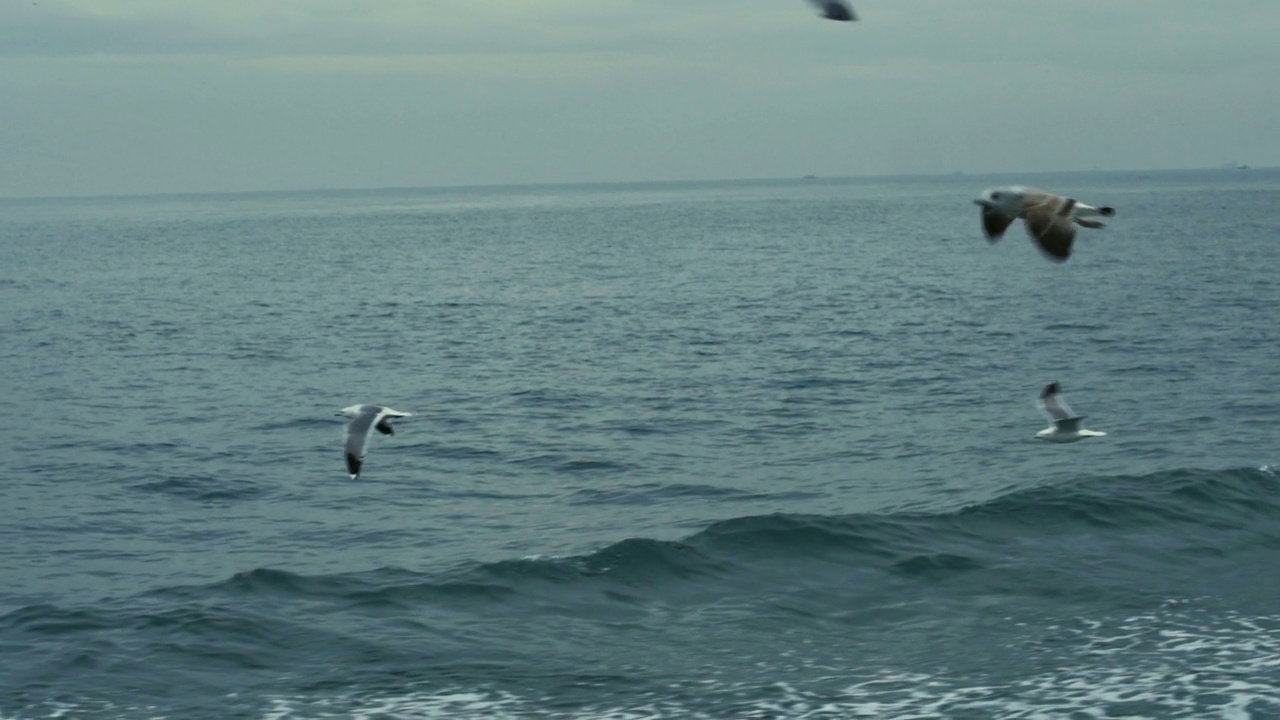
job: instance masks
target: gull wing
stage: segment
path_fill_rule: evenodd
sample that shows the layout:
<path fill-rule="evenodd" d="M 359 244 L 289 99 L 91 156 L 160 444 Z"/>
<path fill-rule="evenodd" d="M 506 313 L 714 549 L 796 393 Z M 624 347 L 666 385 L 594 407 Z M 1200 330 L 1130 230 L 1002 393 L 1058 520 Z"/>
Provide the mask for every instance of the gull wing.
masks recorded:
<path fill-rule="evenodd" d="M 1068 433 L 1078 432 L 1081 428 L 1083 416 L 1075 416 L 1077 417 L 1064 418 L 1053 422 L 1058 432 Z"/>
<path fill-rule="evenodd" d="M 1077 420 L 1081 417 L 1075 414 L 1059 393 L 1058 382 L 1050 383 L 1042 392 L 1039 401 L 1040 409 L 1056 424 L 1073 419 Z"/>
<path fill-rule="evenodd" d="M 379 409 L 380 411 L 377 416 L 376 422 L 374 426 L 376 430 L 385 435 L 394 435 L 394 429 L 391 424 L 392 420 L 410 416 L 413 414 L 398 411 L 384 407 Z"/>
<path fill-rule="evenodd" d="M 994 243 L 1000 239 L 1015 219 L 995 209 L 983 206 L 981 209 L 981 216 L 984 233 L 989 242 Z"/>
<path fill-rule="evenodd" d="M 810 3 L 820 11 L 820 16 L 827 19 L 839 21 L 857 21 L 857 15 L 850 6 L 842 0 L 809 0 Z"/>
<path fill-rule="evenodd" d="M 379 416 L 379 408 L 375 407 L 363 410 L 351 420 L 346 429 L 345 443 L 345 455 L 348 472 L 354 480 L 359 474 L 368 436 L 371 428 Z"/>
<path fill-rule="evenodd" d="M 1025 224 L 1028 233 L 1043 253 L 1054 261 L 1063 262 L 1069 258 L 1076 231 L 1071 211 L 1076 201 L 1071 199 L 1049 194 L 1031 193 L 1024 202 L 1026 220 Z"/>

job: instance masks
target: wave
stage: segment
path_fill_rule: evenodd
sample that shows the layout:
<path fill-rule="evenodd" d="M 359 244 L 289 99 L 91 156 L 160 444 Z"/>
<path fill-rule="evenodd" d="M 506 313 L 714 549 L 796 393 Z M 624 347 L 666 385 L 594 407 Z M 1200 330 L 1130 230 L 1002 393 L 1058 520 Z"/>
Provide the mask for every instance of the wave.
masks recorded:
<path fill-rule="evenodd" d="M 1076 617 L 1054 628 L 1051 641 L 1039 641 L 1053 662 L 1029 662 L 1014 672 L 993 670 L 987 663 L 978 671 L 896 666 L 892 661 L 855 665 L 803 667 L 793 675 L 763 662 L 768 680 L 713 676 L 672 679 L 657 693 L 614 686 L 605 700 L 558 707 L 554 717 L 570 720 L 629 720 L 658 717 L 704 718 L 725 717 L 829 720 L 833 718 L 968 717 L 994 720 L 1081 717 L 1237 718 L 1273 716 L 1280 703 L 1274 680 L 1275 658 L 1280 648 L 1280 617 L 1215 613 L 1207 619 L 1197 607 L 1173 603 L 1104 621 Z M 372 711 L 394 717 L 503 718 L 549 718 L 545 695 L 487 688 L 473 683 L 378 693 L 374 698 L 344 699 L 355 717 Z M 333 699 L 275 695 L 275 718 L 304 718 L 334 711 Z"/>
<path fill-rule="evenodd" d="M 272 569 L 252 570 L 202 590 L 243 594 L 277 594 L 373 601 L 502 601 L 521 594 L 546 595 L 548 587 L 600 582 L 641 589 L 647 597 L 660 598 L 679 584 L 728 582 L 820 574 L 831 565 L 884 571 L 887 575 L 925 580 L 1018 562 L 1068 565 L 1091 553 L 1111 553 L 1116 563 L 1129 554 L 1145 554 L 1157 573 L 1185 560 L 1186 554 L 1227 556 L 1256 549 L 1280 549 L 1280 477 L 1269 467 L 1214 471 L 1185 469 L 1140 476 L 1109 476 L 1014 491 L 980 503 L 946 512 L 836 515 L 776 514 L 725 519 L 680 540 L 629 538 L 581 555 L 525 558 L 467 565 L 442 574 L 419 573 L 399 568 L 384 568 L 364 573 L 309 577 Z"/>
<path fill-rule="evenodd" d="M 576 490 L 566 495 L 566 502 L 572 505 L 646 505 L 672 501 L 681 501 L 689 499 L 709 499 L 723 502 L 773 500 L 791 500 L 817 497 L 817 493 L 797 491 L 769 492 L 750 491 L 721 486 L 681 483 L 670 484 L 651 482 L 603 488 L 589 487 Z"/>
<path fill-rule="evenodd" d="M 1198 583 L 1211 590 L 1217 573 L 1238 573 L 1280 552 L 1280 479 L 1272 468 L 1216 470 L 1177 470 L 1142 476 L 1111 476 L 1016 491 L 949 512 L 834 515 L 776 514 L 725 519 L 680 540 L 629 538 L 583 554 L 558 557 L 543 556 L 467 564 L 445 572 L 425 573 L 390 566 L 364 572 L 309 576 L 271 568 L 252 569 L 211 584 L 156 589 L 139 597 L 165 602 L 198 603 L 230 598 L 235 602 L 308 602 L 352 608 L 435 608 L 471 613 L 487 606 L 525 603 L 544 609 L 575 605 L 601 594 L 632 604 L 702 602 L 712 598 L 826 584 L 847 592 L 903 592 L 902 583 L 938 583 L 974 576 L 972 591 L 1088 593 L 1102 586 L 1154 582 L 1173 590 Z M 29 606 L 0 617 L 0 627 L 13 628 L 58 617 L 73 626 L 87 620 L 51 606 Z M 1261 580 L 1251 586 L 1259 598 L 1269 592 Z"/>
<path fill-rule="evenodd" d="M 1113 528 L 1158 525 L 1184 525 L 1214 527 L 1239 527 L 1258 520 L 1280 516 L 1280 479 L 1269 466 L 1216 471 L 1189 469 L 1168 471 L 1142 476 L 1103 477 L 1066 485 L 1037 488 L 1013 493 L 962 511 L 956 515 L 1038 527 L 1076 524 Z"/>
<path fill-rule="evenodd" d="M 234 717 L 291 718 L 372 717 L 632 720 L 659 717 L 700 718 L 726 717 L 825 720 L 840 717 L 927 717 L 1038 718 L 1085 717 L 1233 718 L 1273 716 L 1280 703 L 1274 680 L 1275 658 L 1280 649 L 1280 616 L 1223 612 L 1188 603 L 1164 603 L 1137 613 L 1066 619 L 1044 631 L 1020 637 L 1031 660 L 1012 668 L 985 660 L 982 648 L 964 648 L 984 660 L 973 666 L 914 667 L 892 657 L 875 662 L 830 664 L 768 655 L 733 673 L 681 673 L 656 678 L 634 662 L 625 674 L 601 668 L 561 668 L 544 660 L 524 683 L 496 683 L 469 665 L 434 674 L 422 672 L 422 655 L 407 656 L 384 676 L 352 672 L 349 664 L 313 669 L 299 682 L 295 666 L 283 677 L 271 671 L 257 643 L 279 641 L 269 635 L 241 648 L 200 646 L 202 663 L 212 677 L 244 679 L 244 669 L 263 670 L 270 680 L 247 687 L 193 684 L 190 656 L 160 666 L 130 660 L 127 690 L 120 698 L 76 687 L 47 700 L 38 695 L 47 679 L 17 697 L 27 705 L 11 714 L 0 709 L 0 717 Z M 80 671 L 96 668 L 95 659 L 88 657 Z M 306 653 L 324 652 L 319 645 L 301 648 Z M 130 648 L 116 648 L 121 658 L 127 657 Z"/>

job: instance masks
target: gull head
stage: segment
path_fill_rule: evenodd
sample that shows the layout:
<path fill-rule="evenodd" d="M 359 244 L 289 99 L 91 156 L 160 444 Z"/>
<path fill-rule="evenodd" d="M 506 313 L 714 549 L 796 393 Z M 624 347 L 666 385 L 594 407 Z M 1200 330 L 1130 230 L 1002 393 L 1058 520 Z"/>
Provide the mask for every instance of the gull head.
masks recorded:
<path fill-rule="evenodd" d="M 991 188 L 986 190 L 972 202 L 986 209 L 999 211 L 1011 217 L 1019 217 L 1024 195 L 1016 188 L 1005 187 L 1007 188 Z"/>

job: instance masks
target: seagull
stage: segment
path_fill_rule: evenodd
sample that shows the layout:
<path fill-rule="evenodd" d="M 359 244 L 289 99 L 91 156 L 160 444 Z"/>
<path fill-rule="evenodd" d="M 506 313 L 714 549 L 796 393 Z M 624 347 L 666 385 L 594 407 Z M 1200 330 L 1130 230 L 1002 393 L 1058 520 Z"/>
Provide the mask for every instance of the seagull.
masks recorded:
<path fill-rule="evenodd" d="M 345 442 L 345 457 L 350 479 L 355 480 L 359 475 L 370 429 L 375 428 L 384 435 L 393 435 L 394 431 L 390 421 L 395 418 L 408 417 L 412 414 L 373 404 L 360 404 L 342 409 L 337 415 L 352 418 L 346 427 Z"/>
<path fill-rule="evenodd" d="M 858 19 L 856 14 L 850 6 L 842 0 L 810 0 L 808 1 L 820 10 L 820 16 L 826 19 L 838 21 L 855 21 Z"/>
<path fill-rule="evenodd" d="M 1023 186 L 986 189 L 974 203 L 980 206 L 984 233 L 991 243 L 998 241 L 1015 219 L 1024 219 L 1027 232 L 1045 255 L 1056 262 L 1064 262 L 1069 258 L 1076 231 L 1075 224 L 1096 230 L 1106 226 L 1100 222 L 1082 218 L 1092 216 L 1113 216 L 1116 212 L 1111 206 L 1096 207 L 1079 202 L 1074 199 Z"/>
<path fill-rule="evenodd" d="M 1081 427 L 1084 416 L 1076 416 L 1060 395 L 1060 387 L 1058 382 L 1052 382 L 1042 390 L 1038 403 L 1041 409 L 1049 418 L 1052 424 L 1047 428 L 1038 432 L 1036 437 L 1056 442 L 1073 442 L 1087 438 L 1105 436 L 1105 432 L 1089 430 Z"/>

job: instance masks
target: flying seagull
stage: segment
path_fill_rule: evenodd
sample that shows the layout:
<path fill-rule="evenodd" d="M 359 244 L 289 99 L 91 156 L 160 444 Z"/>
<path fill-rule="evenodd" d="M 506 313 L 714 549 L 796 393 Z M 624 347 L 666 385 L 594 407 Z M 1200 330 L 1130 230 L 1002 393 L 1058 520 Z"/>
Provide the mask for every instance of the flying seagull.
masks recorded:
<path fill-rule="evenodd" d="M 1105 436 L 1105 432 L 1089 430 L 1081 427 L 1084 416 L 1075 415 L 1060 394 L 1059 382 L 1052 382 L 1044 388 L 1039 397 L 1039 407 L 1050 418 L 1051 426 L 1038 432 L 1037 437 L 1056 442 L 1073 442 L 1087 438 Z"/>
<path fill-rule="evenodd" d="M 820 16 L 826 19 L 838 21 L 856 21 L 858 18 L 852 8 L 843 0 L 809 0 L 809 2 L 820 10 Z"/>
<path fill-rule="evenodd" d="M 370 430 L 375 428 L 382 434 L 393 435 L 394 431 L 391 423 L 393 419 L 412 416 L 411 414 L 402 412 L 383 406 L 371 404 L 361 404 L 344 408 L 337 414 L 351 419 L 346 428 L 345 443 L 345 457 L 348 471 L 352 480 L 359 476 Z"/>
<path fill-rule="evenodd" d="M 1114 216 L 1115 210 L 1109 206 L 1096 207 L 1079 202 L 1074 199 L 1023 186 L 986 189 L 974 203 L 980 206 L 984 233 L 991 243 L 998 241 L 1012 222 L 1020 218 L 1024 220 L 1026 229 L 1041 251 L 1053 261 L 1062 262 L 1069 258 L 1076 231 L 1075 225 L 1096 229 L 1106 227 L 1102 222 L 1082 219 L 1091 216 Z"/>

